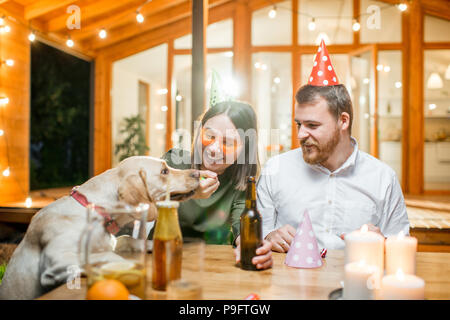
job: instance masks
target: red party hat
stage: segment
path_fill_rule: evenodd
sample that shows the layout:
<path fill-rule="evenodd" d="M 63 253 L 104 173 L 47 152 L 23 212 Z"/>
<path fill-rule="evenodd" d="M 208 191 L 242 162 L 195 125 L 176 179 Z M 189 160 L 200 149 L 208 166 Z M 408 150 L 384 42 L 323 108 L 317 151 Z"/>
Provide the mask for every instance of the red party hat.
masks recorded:
<path fill-rule="evenodd" d="M 318 49 L 311 74 L 308 81 L 308 85 L 319 86 L 325 86 L 338 85 L 339 83 L 333 67 L 327 50 L 323 38 Z"/>

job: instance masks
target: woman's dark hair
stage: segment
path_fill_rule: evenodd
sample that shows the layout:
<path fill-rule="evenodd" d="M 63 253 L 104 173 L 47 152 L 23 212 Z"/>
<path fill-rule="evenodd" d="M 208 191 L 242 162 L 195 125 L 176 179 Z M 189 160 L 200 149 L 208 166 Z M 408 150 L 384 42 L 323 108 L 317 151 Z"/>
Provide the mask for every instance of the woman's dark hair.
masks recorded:
<path fill-rule="evenodd" d="M 205 111 L 200 117 L 201 126 L 196 131 L 192 146 L 192 168 L 199 169 L 201 165 L 193 159 L 202 159 L 202 148 L 198 148 L 198 140 L 201 130 L 209 119 L 221 114 L 227 115 L 238 131 L 242 141 L 244 142 L 244 147 L 235 162 L 227 169 L 231 174 L 231 179 L 237 190 L 243 191 L 246 189 L 247 179 L 248 176 L 258 176 L 260 167 L 258 152 L 258 143 L 257 122 L 256 115 L 252 107 L 246 103 L 234 101 L 226 101 L 217 104 Z"/>

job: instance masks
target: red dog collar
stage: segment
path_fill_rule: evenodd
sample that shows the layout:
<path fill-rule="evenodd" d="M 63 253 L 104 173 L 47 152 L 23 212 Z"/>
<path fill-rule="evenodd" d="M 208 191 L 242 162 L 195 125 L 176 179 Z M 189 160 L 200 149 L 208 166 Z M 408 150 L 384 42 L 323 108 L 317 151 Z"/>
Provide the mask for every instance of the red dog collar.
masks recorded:
<path fill-rule="evenodd" d="M 119 231 L 119 228 L 117 224 L 111 217 L 109 214 L 107 214 L 104 208 L 99 206 L 95 206 L 95 211 L 101 215 L 104 218 L 105 222 L 105 226 L 108 232 L 114 235 L 115 234 Z M 77 186 L 72 189 L 70 196 L 73 198 L 83 206 L 85 207 L 90 204 L 87 199 L 84 195 L 77 191 L 78 187 L 79 186 Z"/>

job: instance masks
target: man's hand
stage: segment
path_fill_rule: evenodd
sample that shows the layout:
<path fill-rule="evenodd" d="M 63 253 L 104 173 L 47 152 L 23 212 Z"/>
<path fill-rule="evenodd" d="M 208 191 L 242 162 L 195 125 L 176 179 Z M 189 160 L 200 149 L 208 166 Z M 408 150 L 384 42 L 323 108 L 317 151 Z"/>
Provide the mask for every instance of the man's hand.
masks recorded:
<path fill-rule="evenodd" d="M 263 245 L 256 250 L 256 256 L 252 258 L 252 262 L 255 266 L 256 264 L 257 269 L 267 269 L 273 266 L 272 252 L 271 254 L 272 245 L 269 241 L 265 240 L 263 240 Z M 240 236 L 236 239 L 236 243 L 237 247 L 234 250 L 234 251 L 236 258 L 236 262 L 237 264 L 240 260 Z"/>
<path fill-rule="evenodd" d="M 199 186 L 196 191 L 196 192 L 193 197 L 195 199 L 206 199 L 210 197 L 218 188 L 220 184 L 218 177 L 216 173 L 208 170 L 200 170 L 199 173 L 200 173 L 200 177 Z"/>
<path fill-rule="evenodd" d="M 369 223 L 365 225 L 369 226 L 368 227 L 368 231 L 371 231 L 379 234 L 383 236 L 384 238 L 384 236 L 381 232 L 380 228 L 379 228 L 374 225 Z M 344 233 L 345 234 L 341 234 L 340 238 L 343 240 L 345 240 L 345 238 L 346 234 Z"/>
<path fill-rule="evenodd" d="M 295 237 L 296 229 L 294 228 L 290 225 L 286 225 L 268 234 L 265 239 L 271 242 L 272 244 L 272 250 L 278 252 L 283 253 L 288 252 L 291 243 L 294 237 Z"/>

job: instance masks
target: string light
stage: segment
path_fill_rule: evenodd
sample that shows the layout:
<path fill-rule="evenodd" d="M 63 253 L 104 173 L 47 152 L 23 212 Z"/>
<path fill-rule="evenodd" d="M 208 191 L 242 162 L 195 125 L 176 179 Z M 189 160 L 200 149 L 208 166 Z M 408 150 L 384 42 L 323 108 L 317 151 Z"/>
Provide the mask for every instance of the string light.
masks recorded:
<path fill-rule="evenodd" d="M 143 15 L 138 11 L 137 10 L 136 19 L 138 23 L 143 23 L 144 21 L 145 20 Z"/>
<path fill-rule="evenodd" d="M 70 37 L 71 36 L 69 36 L 66 42 L 66 45 L 71 48 L 72 47 L 74 46 L 74 42 L 73 41 Z"/>
<path fill-rule="evenodd" d="M 9 103 L 9 98 L 5 96 L 0 96 L 0 106 L 3 106 Z"/>
<path fill-rule="evenodd" d="M 7 66 L 12 67 L 14 64 L 14 60 L 10 59 L 5 60 L 4 62 Z"/>
<path fill-rule="evenodd" d="M 25 205 L 27 208 L 31 208 L 32 204 L 32 198 L 29 196 L 26 198 Z"/>
<path fill-rule="evenodd" d="M 403 3 L 401 3 L 397 5 L 397 8 L 402 12 L 406 11 L 408 7 L 407 4 Z"/>
<path fill-rule="evenodd" d="M 276 17 L 277 13 L 277 10 L 275 5 L 269 12 L 268 15 L 270 19 L 274 19 Z"/>
<path fill-rule="evenodd" d="M 5 16 L 1 16 L 3 17 L 0 17 L 0 26 L 3 26 L 5 22 Z"/>
<path fill-rule="evenodd" d="M 0 131 L 0 136 L 3 136 L 4 132 L 1 128 Z"/>
<path fill-rule="evenodd" d="M 181 95 L 177 95 L 176 97 L 176 101 L 181 102 L 179 101 L 183 101 L 181 100 L 183 99 Z"/>
<path fill-rule="evenodd" d="M 99 33 L 99 37 L 102 39 L 105 39 L 107 37 L 107 33 L 105 29 L 101 29 Z"/>
<path fill-rule="evenodd" d="M 35 32 L 33 31 L 29 34 L 28 38 L 30 42 L 34 42 L 36 38 Z"/>
<path fill-rule="evenodd" d="M 8 166 L 7 169 L 4 170 L 2 174 L 4 175 L 2 176 L 8 177 L 10 174 L 10 169 Z"/>
<path fill-rule="evenodd" d="M 356 20 L 354 20 L 352 27 L 353 31 L 355 31 L 355 32 L 359 31 L 361 26 L 360 27 L 360 23 Z"/>
<path fill-rule="evenodd" d="M 313 17 L 311 21 L 310 21 L 308 25 L 308 29 L 311 31 L 314 31 L 316 28 L 315 20 Z"/>

